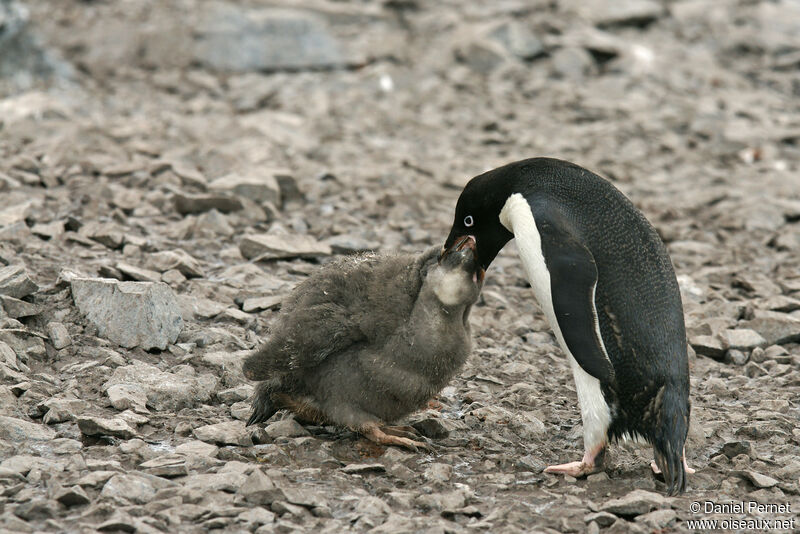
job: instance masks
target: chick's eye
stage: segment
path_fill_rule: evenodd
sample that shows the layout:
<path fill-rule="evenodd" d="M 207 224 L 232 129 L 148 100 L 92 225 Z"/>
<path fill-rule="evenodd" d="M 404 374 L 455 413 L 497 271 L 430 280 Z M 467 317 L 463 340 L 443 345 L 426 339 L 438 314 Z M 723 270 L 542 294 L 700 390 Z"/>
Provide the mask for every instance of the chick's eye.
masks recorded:
<path fill-rule="evenodd" d="M 469 215 L 465 217 L 463 222 L 465 227 L 472 227 L 474 223 L 473 217 L 470 215 Z"/>

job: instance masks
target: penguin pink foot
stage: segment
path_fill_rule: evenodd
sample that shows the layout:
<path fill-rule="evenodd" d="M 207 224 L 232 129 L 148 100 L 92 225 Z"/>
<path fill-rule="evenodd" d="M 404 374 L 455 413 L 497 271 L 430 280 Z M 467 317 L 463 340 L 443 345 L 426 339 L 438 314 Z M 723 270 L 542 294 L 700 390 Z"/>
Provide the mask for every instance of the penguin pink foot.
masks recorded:
<path fill-rule="evenodd" d="M 582 460 L 559 465 L 549 466 L 543 471 L 547 473 L 569 475 L 578 478 L 604 470 L 605 443 L 590 451 L 586 450 Z"/>
<path fill-rule="evenodd" d="M 684 471 L 688 474 L 693 474 L 697 471 L 689 466 L 686 460 L 685 451 L 685 447 L 684 449 L 683 456 L 682 460 L 683 460 Z M 654 474 L 659 475 L 663 473 L 659 468 L 654 460 L 652 460 L 650 465 L 652 470 Z"/>

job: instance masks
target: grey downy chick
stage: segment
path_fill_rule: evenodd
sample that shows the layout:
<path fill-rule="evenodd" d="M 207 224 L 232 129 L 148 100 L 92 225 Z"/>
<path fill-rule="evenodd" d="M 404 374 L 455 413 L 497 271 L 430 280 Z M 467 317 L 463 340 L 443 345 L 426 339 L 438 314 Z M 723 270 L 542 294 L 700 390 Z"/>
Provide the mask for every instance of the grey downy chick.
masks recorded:
<path fill-rule="evenodd" d="M 425 405 L 462 367 L 471 349 L 468 313 L 479 295 L 483 280 L 474 255 L 475 240 L 468 238 L 439 257 L 442 249 L 432 248 L 418 255 L 389 255 L 369 254 L 351 257 L 326 265 L 296 287 L 284 304 L 267 341 L 245 359 L 242 371 L 247 379 L 263 381 L 257 387 L 248 425 L 266 421 L 279 409 L 290 409 L 303 421 L 340 425 L 360 433 L 374 442 L 404 446 L 413 450 L 426 444 L 413 440 L 408 428 L 385 426 Z"/>

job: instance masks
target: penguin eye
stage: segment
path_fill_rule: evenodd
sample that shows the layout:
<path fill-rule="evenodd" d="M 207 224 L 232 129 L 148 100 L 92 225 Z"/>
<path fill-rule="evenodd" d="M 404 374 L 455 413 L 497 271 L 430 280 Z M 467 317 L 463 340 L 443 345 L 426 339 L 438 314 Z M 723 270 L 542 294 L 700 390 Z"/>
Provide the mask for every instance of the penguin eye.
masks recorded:
<path fill-rule="evenodd" d="M 471 215 L 467 215 L 464 219 L 464 221 L 463 222 L 465 227 L 472 227 L 474 223 L 473 217 Z"/>

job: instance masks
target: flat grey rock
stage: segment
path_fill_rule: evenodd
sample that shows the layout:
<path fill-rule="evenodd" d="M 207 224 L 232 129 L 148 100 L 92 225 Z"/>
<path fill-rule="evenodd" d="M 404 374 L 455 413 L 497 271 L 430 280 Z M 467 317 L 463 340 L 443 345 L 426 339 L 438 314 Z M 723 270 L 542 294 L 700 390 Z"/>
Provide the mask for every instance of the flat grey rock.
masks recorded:
<path fill-rule="evenodd" d="M 203 456 L 212 458 L 216 456 L 219 450 L 219 447 L 213 444 L 206 443 L 198 440 L 192 440 L 178 445 L 175 449 L 175 453 L 187 456 Z"/>
<path fill-rule="evenodd" d="M 77 485 L 75 485 L 70 487 L 61 489 L 60 491 L 56 492 L 53 498 L 60 503 L 67 507 L 86 505 L 91 502 L 91 500 L 83 488 Z"/>
<path fill-rule="evenodd" d="M 619 498 L 608 500 L 599 507 L 601 511 L 607 512 L 622 517 L 633 517 L 647 513 L 655 509 L 660 508 L 669 507 L 669 499 L 660 494 L 638 488 Z"/>
<path fill-rule="evenodd" d="M 83 434 L 88 436 L 103 435 L 118 437 L 124 439 L 130 439 L 136 435 L 135 430 L 123 419 L 119 417 L 109 418 L 105 418 L 81 416 L 77 418 L 78 427 Z"/>
<path fill-rule="evenodd" d="M 758 347 L 763 347 L 767 345 L 767 341 L 762 336 L 752 329 L 742 328 L 724 330 L 717 335 L 722 342 L 724 348 L 728 349 L 743 350 L 748 351 Z"/>
<path fill-rule="evenodd" d="M 4 311 L 8 316 L 16 319 L 18 318 L 35 316 L 41 314 L 44 309 L 42 306 L 34 304 L 8 296 L 0 295 L 0 310 Z"/>
<path fill-rule="evenodd" d="M 330 246 L 334 254 L 349 254 L 361 252 L 373 251 L 380 248 L 380 244 L 374 241 L 371 241 L 357 235 L 351 234 L 341 234 L 325 239 L 324 243 Z"/>
<path fill-rule="evenodd" d="M 740 327 L 751 329 L 761 335 L 765 340 L 765 345 L 778 345 L 800 341 L 800 320 L 788 314 L 774 311 L 765 311 L 757 310 L 753 319 L 740 323 Z"/>
<path fill-rule="evenodd" d="M 174 194 L 173 201 L 176 211 L 182 215 L 203 213 L 213 210 L 223 213 L 229 213 L 238 211 L 243 209 L 243 204 L 239 199 L 229 195 L 217 194 L 197 194 L 181 193 L 179 192 Z"/>
<path fill-rule="evenodd" d="M 245 236 L 241 239 L 239 247 L 242 254 L 245 258 L 253 260 L 269 260 L 299 258 L 310 258 L 330 255 L 332 251 L 330 245 L 318 241 L 312 237 L 300 234 L 296 235 L 259 234 Z"/>
<path fill-rule="evenodd" d="M 748 470 L 739 472 L 739 475 L 749 481 L 757 488 L 770 488 L 776 486 L 779 482 L 778 480 L 763 474 L 750 470 Z"/>
<path fill-rule="evenodd" d="M 287 418 L 268 424 L 264 429 L 266 434 L 273 439 L 281 437 L 299 437 L 311 435 L 300 423 L 299 423 L 293 418 Z"/>
<path fill-rule="evenodd" d="M 661 4 L 653 0 L 621 0 L 613 2 L 592 4 L 582 4 L 578 11 L 597 25 L 602 27 L 606 26 L 643 25 L 655 20 L 664 14 L 664 9 Z"/>
<path fill-rule="evenodd" d="M 155 271 L 130 264 L 126 262 L 117 262 L 114 267 L 124 276 L 138 282 L 143 282 L 160 283 L 162 278 L 160 273 Z M 108 275 L 102 272 L 99 274 Z"/>
<path fill-rule="evenodd" d="M 125 348 L 140 347 L 146 350 L 157 348 L 163 350 L 171 343 L 175 343 L 184 323 L 174 294 L 167 284 L 143 282 L 122 282 L 106 279 L 76 278 L 71 281 L 72 295 L 76 305 L 81 313 L 98 328 L 100 335 Z"/>
<path fill-rule="evenodd" d="M 134 474 L 127 474 L 121 473 L 113 476 L 104 485 L 100 495 L 113 500 L 119 503 L 128 503 L 145 504 L 151 501 L 155 497 L 156 489 L 150 480 L 141 476 Z"/>
<path fill-rule="evenodd" d="M 281 202 L 281 194 L 279 185 L 274 173 L 267 169 L 256 169 L 248 173 L 230 173 L 213 181 L 207 186 L 211 191 L 232 193 L 254 201 L 258 203 L 270 202 L 279 206 Z"/>
<path fill-rule="evenodd" d="M 46 330 L 53 346 L 57 350 L 62 349 L 72 344 L 72 339 L 67 328 L 63 323 L 53 321 L 47 324 Z"/>
<path fill-rule="evenodd" d="M 261 505 L 269 505 L 278 500 L 285 500 L 286 497 L 281 489 L 277 487 L 271 479 L 260 469 L 255 469 L 246 479 L 239 489 L 237 493 L 241 495 L 250 503 Z"/>
<path fill-rule="evenodd" d="M 199 440 L 208 443 L 220 445 L 232 445 L 251 446 L 252 442 L 249 431 L 245 427 L 243 422 L 239 421 L 227 421 L 225 422 L 203 426 L 196 428 L 192 431 L 193 436 Z"/>
<path fill-rule="evenodd" d="M 254 387 L 248 384 L 241 384 L 235 387 L 220 391 L 217 394 L 217 398 L 221 401 L 227 404 L 233 404 L 233 403 L 246 400 L 253 396 Z"/>
<path fill-rule="evenodd" d="M 182 249 L 169 250 L 154 253 L 148 256 L 148 264 L 152 269 L 162 273 L 173 269 L 177 270 L 188 278 L 204 277 L 204 271 L 198 260 Z"/>
<path fill-rule="evenodd" d="M 0 295 L 4 295 L 15 298 L 20 299 L 38 291 L 38 286 L 30 278 L 26 268 L 22 265 L 10 265 L 5 267 L 0 268 Z"/>
<path fill-rule="evenodd" d="M 272 296 L 258 297 L 253 297 L 245 299 L 242 305 L 243 311 L 248 313 L 267 310 L 273 310 L 279 308 L 281 304 L 286 297 L 286 295 L 270 295 Z"/>
<path fill-rule="evenodd" d="M 38 424 L 12 417 L 0 416 L 0 439 L 16 442 L 41 441 L 48 441 L 54 439 L 56 435 L 55 431 L 42 424 Z"/>
<path fill-rule="evenodd" d="M 386 471 L 386 467 L 382 464 L 376 463 L 369 463 L 365 464 L 349 464 L 341 468 L 342 473 L 352 474 L 375 473 L 381 473 Z"/>
<path fill-rule="evenodd" d="M 716 359 L 720 359 L 724 356 L 725 348 L 723 341 L 716 336 L 706 335 L 698 335 L 690 337 L 690 344 L 697 354 L 707 356 Z"/>
<path fill-rule="evenodd" d="M 140 413 L 149 413 L 146 407 L 147 401 L 147 392 L 144 386 L 139 384 L 127 383 L 117 383 L 106 388 L 106 393 L 113 407 L 119 410 L 126 410 L 130 409 Z"/>
<path fill-rule="evenodd" d="M 545 50 L 544 46 L 540 39 L 534 34 L 530 27 L 518 21 L 513 20 L 504 23 L 493 29 L 489 35 L 493 39 L 497 40 L 512 54 L 522 59 L 527 60 L 533 59 L 543 54 Z"/>
<path fill-rule="evenodd" d="M 186 463 L 186 457 L 178 454 L 172 454 L 158 457 L 142 463 L 139 467 L 149 474 L 162 477 L 169 478 L 188 475 L 188 469 Z"/>
<path fill-rule="evenodd" d="M 135 360 L 133 364 L 117 368 L 107 382 L 102 386 L 106 391 L 116 385 L 124 385 L 132 392 L 141 392 L 146 396 L 147 404 L 157 411 L 176 411 L 185 407 L 191 407 L 208 401 L 217 383 L 217 379 L 209 374 L 197 374 L 191 367 L 183 366 L 175 369 L 171 372 L 161 371 L 157 367 Z M 135 401 L 131 407 L 136 407 L 139 397 L 133 396 L 130 400 Z"/>
<path fill-rule="evenodd" d="M 218 3 L 208 10 L 197 31 L 199 36 L 195 51 L 197 59 L 206 66 L 225 71 L 269 71 L 274 70 L 342 67 L 348 62 L 340 44 L 326 28 L 323 20 L 311 13 L 298 10 L 266 8 L 251 8 L 235 3 Z"/>

